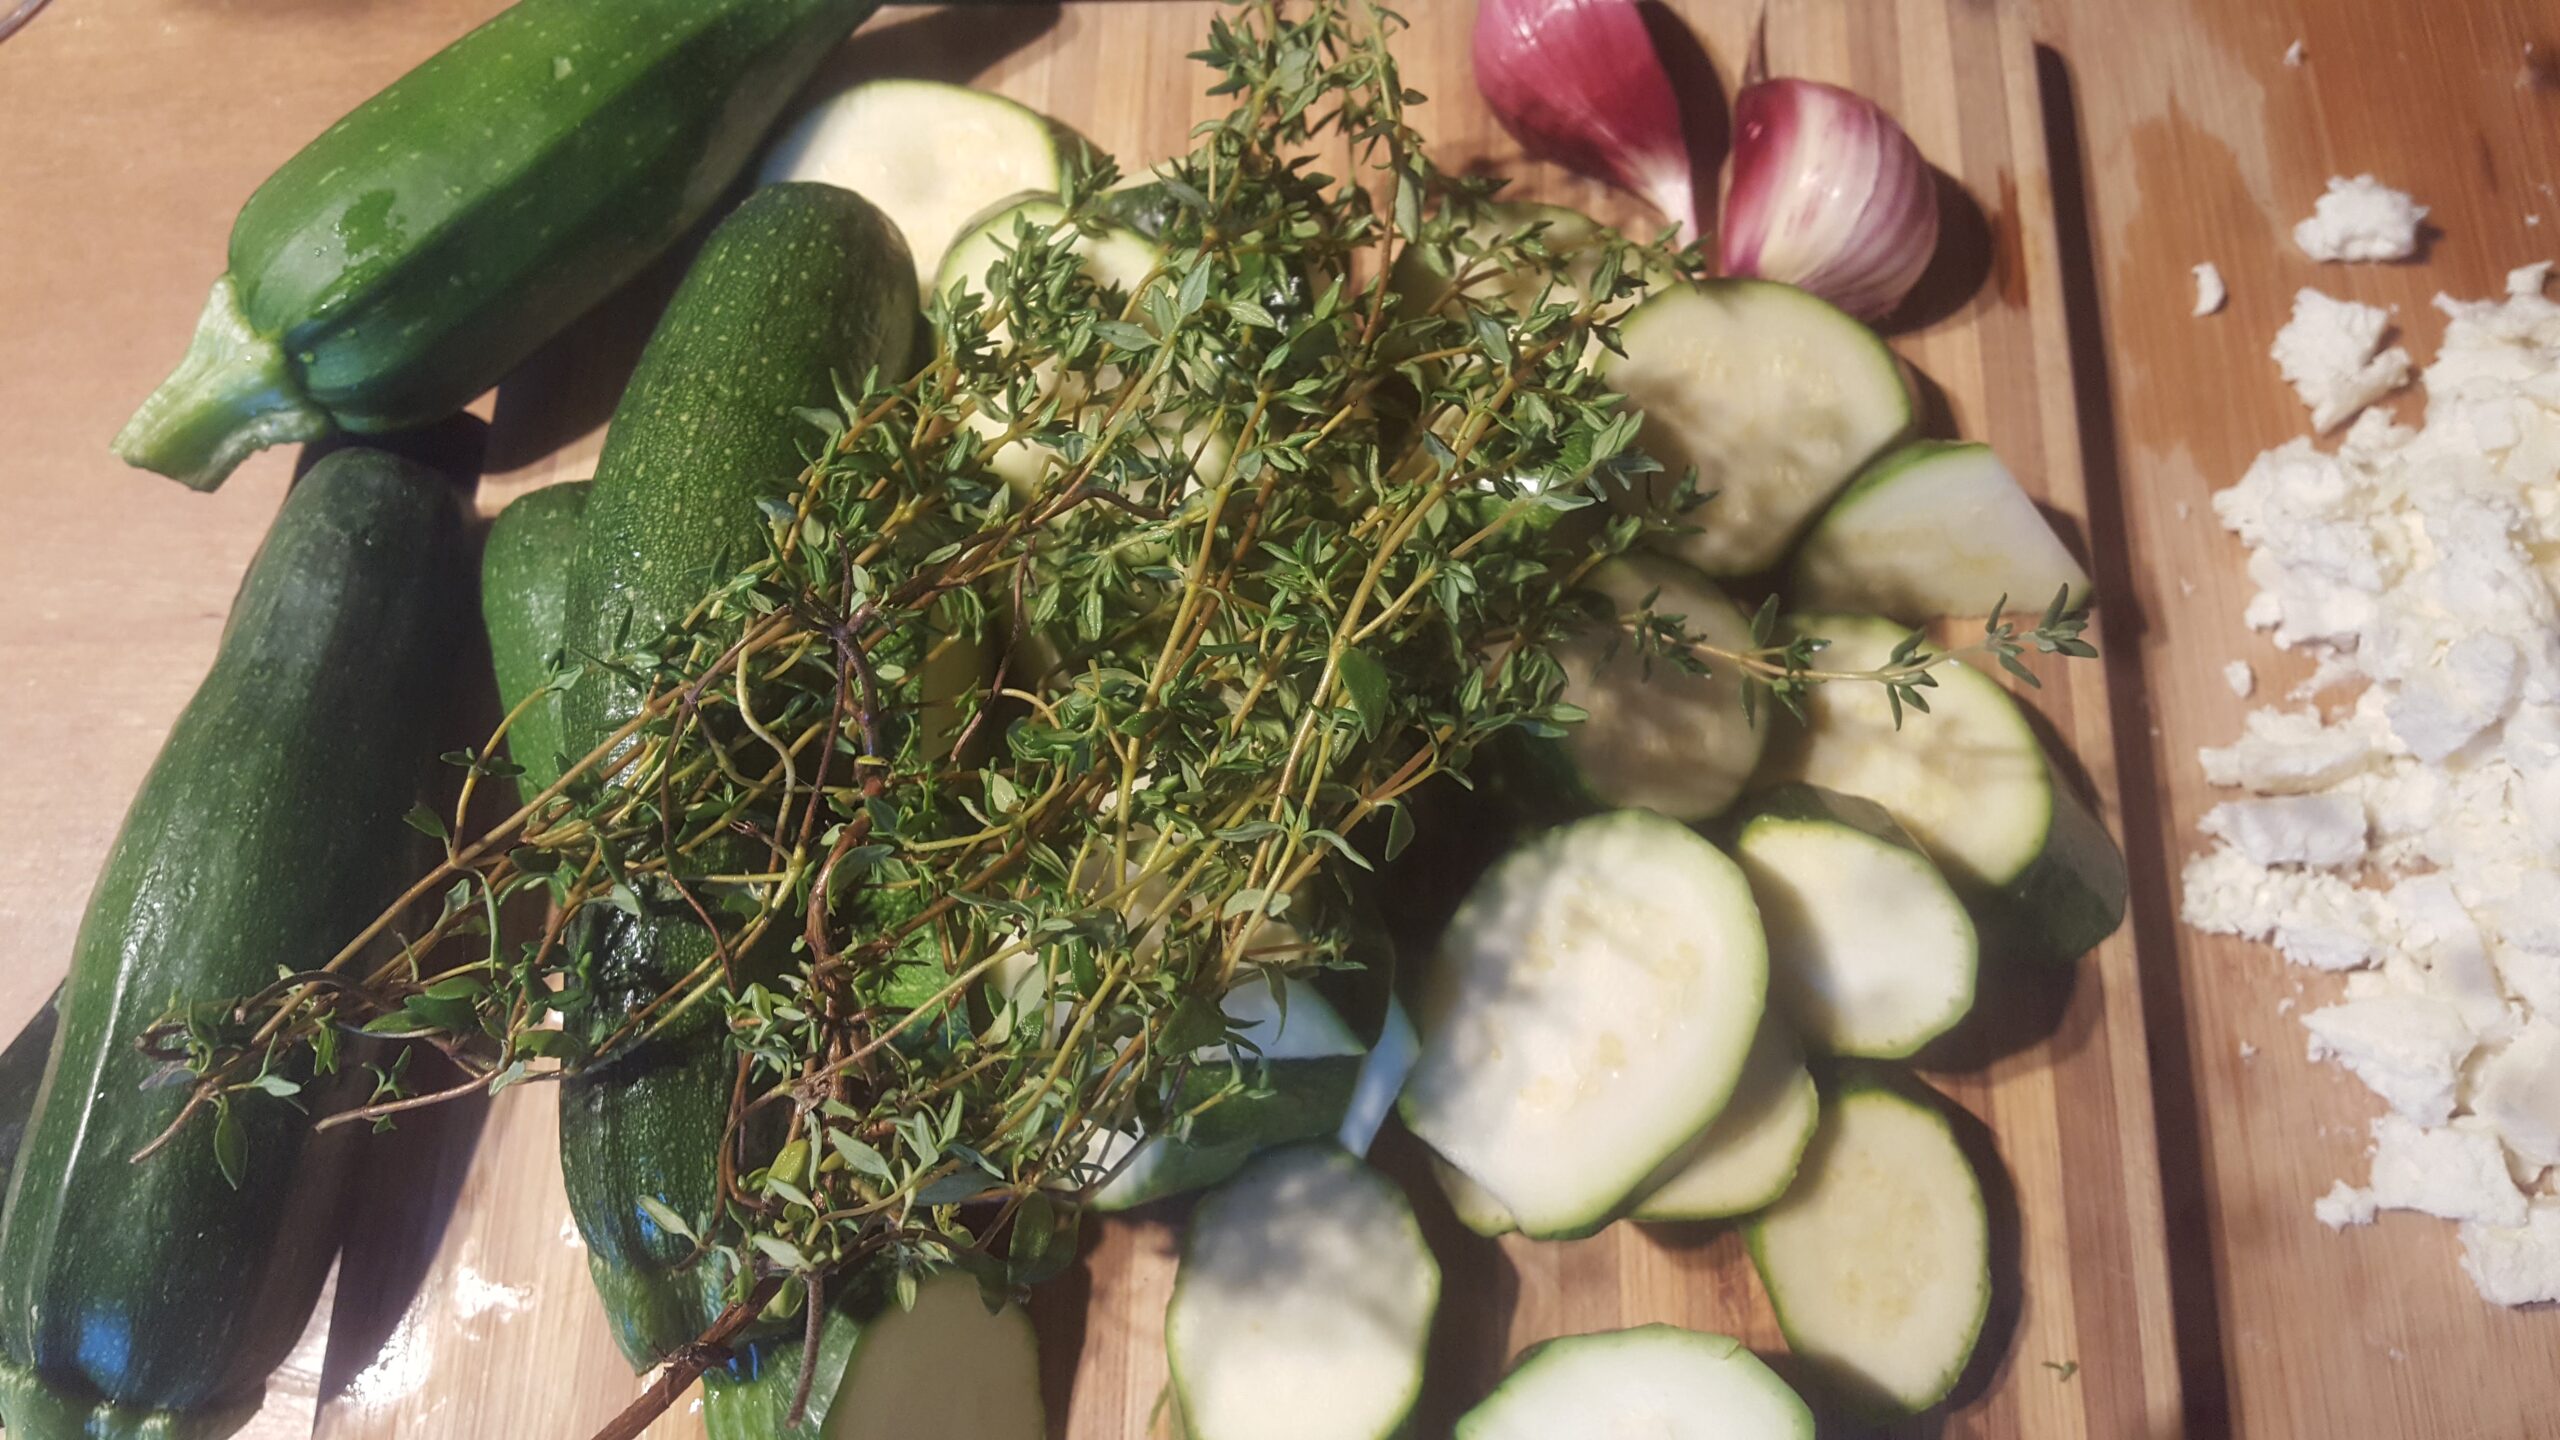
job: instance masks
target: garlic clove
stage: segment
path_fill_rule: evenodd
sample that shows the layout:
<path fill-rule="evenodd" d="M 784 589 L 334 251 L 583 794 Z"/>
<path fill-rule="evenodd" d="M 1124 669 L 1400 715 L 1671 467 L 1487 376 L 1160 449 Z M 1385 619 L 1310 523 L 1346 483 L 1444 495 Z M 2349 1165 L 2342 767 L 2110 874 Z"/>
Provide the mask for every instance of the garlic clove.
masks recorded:
<path fill-rule="evenodd" d="M 1784 77 L 1748 84 L 1736 99 L 1734 144 L 1725 175 L 1719 254 L 1721 273 L 1792 283 L 1870 322 L 1898 306 L 1925 272 L 1936 248 L 1939 223 L 1935 176 L 1907 134 L 1876 104 L 1840 86 Z"/>
<path fill-rule="evenodd" d="M 1682 239 L 1702 234 L 1693 183 L 1693 167 L 1676 92 L 1635 0 L 1481 0 L 1471 41 L 1478 88 L 1505 129 L 1533 156 L 1603 179 L 1642 196 L 1673 221 Z"/>

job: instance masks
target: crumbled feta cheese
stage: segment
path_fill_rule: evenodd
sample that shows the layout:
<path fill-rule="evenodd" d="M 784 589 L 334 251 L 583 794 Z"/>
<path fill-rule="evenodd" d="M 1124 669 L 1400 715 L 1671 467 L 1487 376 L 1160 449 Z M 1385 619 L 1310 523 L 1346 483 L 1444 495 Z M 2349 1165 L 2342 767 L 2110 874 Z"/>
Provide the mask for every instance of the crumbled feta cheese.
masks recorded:
<path fill-rule="evenodd" d="M 2297 38 L 2288 46 L 2283 55 L 2283 64 L 2289 68 L 2300 68 L 2304 65 L 2307 55 L 2306 42 Z"/>
<path fill-rule="evenodd" d="M 2210 262 L 2202 262 L 2191 267 L 2195 290 L 2195 298 L 2192 315 L 2198 318 L 2209 316 L 2221 310 L 2227 301 L 2227 287 L 2216 265 Z"/>
<path fill-rule="evenodd" d="M 2367 822 L 2361 806 L 2352 796 L 2333 793 L 2245 799 L 2218 804 L 2199 824 L 2204 833 L 2227 841 L 2255 866 L 2301 865 L 2330 869 L 2360 862 L 2366 853 Z"/>
<path fill-rule="evenodd" d="M 2412 370 L 2409 354 L 2398 345 L 2376 353 L 2390 324 L 2388 313 L 2376 307 L 2340 300 L 2308 287 L 2298 291 L 2290 321 L 2277 335 L 2269 353 L 2312 414 L 2314 430 L 2326 433 L 2408 381 Z"/>
<path fill-rule="evenodd" d="M 2332 177 L 2311 216 L 2296 225 L 2292 235 L 2303 253 L 2320 262 L 2405 260 L 2415 254 L 2420 224 L 2429 211 L 2405 194 L 2382 185 L 2369 174 L 2348 179 Z"/>
<path fill-rule="evenodd" d="M 2219 787 L 2244 787 L 2256 793 L 2306 793 L 2333 787 L 2368 769 L 2379 757 L 2376 738 L 2367 726 L 2326 726 L 2316 712 L 2258 710 L 2247 715 L 2243 737 L 2232 745 L 2199 752 L 2209 782 Z"/>
<path fill-rule="evenodd" d="M 2254 669 L 2246 660 L 2234 660 L 2226 664 L 2223 670 L 2224 681 L 2236 697 L 2246 699 L 2254 692 L 2256 681 Z"/>
<path fill-rule="evenodd" d="M 2560 1163 L 2560 1023 L 2539 1017 L 2522 1028 L 2510 1042 L 2478 1067 L 2471 1102 L 2472 1110 L 2495 1127 L 2518 1160 L 2536 1170 Z"/>
<path fill-rule="evenodd" d="M 2543 1198 L 2532 1201 L 2526 1223 L 2518 1227 L 2499 1227 L 2469 1222 L 2459 1228 L 2464 1251 L 2461 1263 L 2483 1296 L 2494 1303 L 2519 1306 L 2560 1300 L 2560 1198 Z"/>
<path fill-rule="evenodd" d="M 2427 372 L 2424 423 L 2408 427 L 2364 406 L 2407 375 L 2405 354 L 2374 355 L 2390 325 L 2387 313 L 2304 291 L 2276 353 L 2323 430 L 2354 417 L 2331 454 L 2298 439 L 2269 451 L 2213 502 L 2218 517 L 2250 547 L 2248 624 L 2314 656 L 2318 669 L 2296 698 L 2356 688 L 2343 711 L 2257 709 L 2234 744 L 2199 754 L 2209 781 L 2247 792 L 2212 808 L 2201 827 L 2216 843 L 2187 864 L 2182 911 L 2191 926 L 2270 941 L 2294 964 L 2345 974 L 2335 1001 L 2304 1014 L 2311 1056 L 2343 1063 L 2385 1102 L 2369 1186 L 2337 1185 L 2313 1207 L 2332 1228 L 2366 1222 L 2376 1207 L 2417 1209 L 2461 1221 L 2466 1269 L 2488 1300 L 2518 1305 L 2560 1293 L 2560 882 L 2560 510 L 2560 306 L 2545 297 L 2551 266 L 2520 266 L 2495 302 L 2436 301 L 2449 323 Z"/>
<path fill-rule="evenodd" d="M 2330 1191 L 2314 1202 L 2314 1217 L 2333 1230 L 2352 1225 L 2370 1225 L 2378 1212 L 2372 1192 L 2352 1186 L 2344 1180 L 2334 1181 Z"/>
<path fill-rule="evenodd" d="M 2313 1060 L 2336 1058 L 2402 1117 L 2427 1126 L 2442 1126 L 2453 1114 L 2462 1065 L 2475 1047 L 2476 1036 L 2450 1004 L 2420 990 L 2393 987 L 2391 992 L 2350 999 L 2307 1013 L 2302 1022 L 2311 1035 L 2307 1050 Z"/>
<path fill-rule="evenodd" d="M 2244 1063 L 2253 1061 L 2258 1052 L 2256 1046 L 2252 1043 L 2244 1040 L 2239 1042 L 2238 1049 L 2239 1056 Z"/>
<path fill-rule="evenodd" d="M 2272 942 L 2292 962 L 2326 972 L 2371 966 L 2377 958 L 2380 900 L 2331 871 L 2264 868 L 2226 844 L 2190 861 L 2184 873 L 2183 919 L 2197 929 Z"/>
<path fill-rule="evenodd" d="M 2368 1191 L 2376 1208 L 2417 1211 L 2448 1219 L 2500 1226 L 2520 1226 L 2527 1220 L 2527 1198 L 2513 1183 L 2497 1133 L 2478 1122 L 2461 1121 L 2439 1128 L 2425 1128 L 2397 1114 L 2383 1116 L 2374 1125 L 2375 1151 Z"/>

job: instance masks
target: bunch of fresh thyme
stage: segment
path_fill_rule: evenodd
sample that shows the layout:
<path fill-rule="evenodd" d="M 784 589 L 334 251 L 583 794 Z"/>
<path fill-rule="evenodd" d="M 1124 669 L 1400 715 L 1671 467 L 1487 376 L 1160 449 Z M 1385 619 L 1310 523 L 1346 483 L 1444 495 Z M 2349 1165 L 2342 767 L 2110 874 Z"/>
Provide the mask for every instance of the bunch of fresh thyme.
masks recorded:
<path fill-rule="evenodd" d="M 657 1216 L 735 1278 L 733 1319 L 796 1305 L 820 1279 L 856 1266 L 900 1292 L 943 1264 L 1017 1287 L 1063 1266 L 1105 1131 L 1176 1135 L 1265 1082 L 1252 1047 L 1220 1010 L 1232 988 L 1356 965 L 1361 876 L 1411 837 L 1407 796 L 1510 730 L 1552 736 L 1575 720 L 1552 651 L 1589 613 L 1576 582 L 1655 523 L 1603 505 L 1654 466 L 1629 448 L 1637 426 L 1585 362 L 1668 254 L 1608 235 L 1570 254 L 1485 223 L 1495 184 L 1441 173 L 1414 132 L 1388 40 L 1401 21 L 1364 0 L 1250 0 L 1199 52 L 1235 105 L 1133 199 L 1101 159 L 1070 188 L 1062 224 L 1021 227 L 984 289 L 932 302 L 939 354 L 915 377 L 869 377 L 807 423 L 811 462 L 793 494 L 768 503 L 769 553 L 708 590 L 684 625 L 613 655 L 565 657 L 553 689 L 617 668 L 653 696 L 638 718 L 534 802 L 484 830 L 471 817 L 486 783 L 515 773 L 495 752 L 449 756 L 468 770 L 455 817 L 412 817 L 445 845 L 445 861 L 329 964 L 246 999 L 185 1007 L 155 1038 L 200 1075 L 194 1105 L 237 1140 L 230 1107 L 277 1091 L 267 1061 L 306 1044 L 332 1065 L 342 1030 L 434 1044 L 465 1070 L 461 1086 L 419 1095 L 398 1065 L 379 1068 L 373 1103 L 322 1122 L 355 1121 L 578 1068 L 703 1006 L 723 1008 L 738 1063 L 719 1216 Z M 687 904 L 721 940 L 700 974 L 637 1007 L 564 1028 L 547 1016 L 591 1013 L 582 909 Z M 1869 679 L 1915 705 L 1942 655 L 1911 644 L 1883 672 L 1831 675 L 1765 611 L 1749 652 L 1714 651 L 1650 608 L 1609 622 L 1684 666 L 1735 666 L 1789 708 L 1811 683 Z M 1143 209 L 1158 259 L 1134 284 L 1101 281 L 1083 259 L 1088 237 Z M 2026 635 L 1995 620 L 1982 645 L 2011 665 L 2022 645 L 2081 654 L 2077 617 L 2057 609 Z M 498 923 L 515 906 L 545 910 L 537 938 L 513 938 Z M 404 916 L 441 893 L 433 921 L 402 937 Z"/>

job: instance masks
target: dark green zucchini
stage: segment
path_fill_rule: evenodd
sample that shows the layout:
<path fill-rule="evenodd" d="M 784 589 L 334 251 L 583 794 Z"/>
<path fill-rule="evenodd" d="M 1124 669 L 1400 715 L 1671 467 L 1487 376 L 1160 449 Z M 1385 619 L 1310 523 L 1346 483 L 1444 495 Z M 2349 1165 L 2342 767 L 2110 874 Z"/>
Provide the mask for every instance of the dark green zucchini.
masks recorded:
<path fill-rule="evenodd" d="M 375 451 L 332 454 L 294 488 L 243 581 L 210 673 L 177 722 L 132 805 L 83 918 L 61 1002 L 61 1028 L 0 1218 L 0 1418 L 11 1440 L 222 1435 L 258 1403 L 267 1376 L 302 1333 L 336 1245 L 343 1142 L 315 1139 L 300 1109 L 254 1094 L 234 1102 L 239 1183 L 227 1181 L 214 1123 L 193 1123 L 145 1163 L 131 1159 L 176 1117 L 187 1095 L 135 1041 L 175 1001 L 212 1001 L 258 991 L 282 969 L 318 966 L 375 917 L 412 875 L 414 835 L 401 823 L 430 767 L 442 666 L 468 620 L 458 517 L 449 485 L 433 472 Z M 298 1059 L 274 1071 L 296 1085 L 315 1081 Z"/>
<path fill-rule="evenodd" d="M 834 186 L 794 183 L 758 190 L 714 232 L 653 333 L 613 419 L 588 501 L 570 585 L 569 645 L 596 656 L 664 634 L 730 569 L 762 555 L 766 523 L 755 500 L 787 491 L 801 473 L 808 430 L 789 410 L 833 405 L 837 374 L 856 384 L 870 367 L 909 356 L 917 304 L 912 261 L 894 227 L 864 200 Z M 644 1369 L 695 1337 L 717 1315 L 720 1277 L 693 1261 L 694 1245 L 662 1229 L 639 1202 L 650 1199 L 706 1234 L 717 1207 L 715 1153 L 727 1114 L 731 1069 L 716 1005 L 700 1005 L 685 1022 L 590 1066 L 561 1085 L 562 1160 L 572 1210 L 587 1241 L 591 1270 L 627 1359 Z M 627 1007 L 655 996 L 711 954 L 711 935 L 685 913 L 611 914 L 592 933 L 594 1013 L 570 1018 L 600 1036 Z M 563 696 L 564 750 L 582 754 L 611 736 L 645 701 L 634 681 L 600 671 Z"/>
<path fill-rule="evenodd" d="M 341 430 L 376 434 L 426 423 L 462 407 L 567 324 L 629 279 L 707 212 L 740 172 L 783 105 L 879 0 L 521 0 L 352 111 L 279 168 L 245 203 L 230 238 L 228 272 L 216 282 L 189 353 L 115 441 L 127 461 L 209 490 L 255 449 Z"/>
<path fill-rule="evenodd" d="M 13 1168 L 59 1025 L 59 990 L 33 1016 L 5 1050 L 0 1050 L 0 1195 L 5 1195 L 6 1182 Z"/>
<path fill-rule="evenodd" d="M 550 677 L 567 640 L 569 578 L 590 483 L 581 481 L 552 485 L 520 496 L 498 515 L 485 539 L 481 569 L 481 610 L 502 710 L 509 714 Z M 558 780 L 571 757 L 563 754 L 559 695 L 544 697 L 515 718 L 506 741 L 507 756 L 524 771 L 517 781 L 521 798 L 528 801 Z"/>

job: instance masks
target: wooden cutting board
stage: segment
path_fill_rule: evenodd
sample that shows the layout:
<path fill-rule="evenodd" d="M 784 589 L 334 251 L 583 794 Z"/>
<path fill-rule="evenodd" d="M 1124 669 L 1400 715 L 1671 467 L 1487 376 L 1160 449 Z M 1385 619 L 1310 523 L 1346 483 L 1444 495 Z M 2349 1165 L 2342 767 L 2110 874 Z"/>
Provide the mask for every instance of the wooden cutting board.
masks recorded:
<path fill-rule="evenodd" d="M 2334 999 L 2341 980 L 2288 966 L 2268 947 L 2179 929 L 2177 877 L 2204 811 L 2228 794 L 2206 787 L 2195 751 L 2231 741 L 2248 707 L 2277 702 L 2313 668 L 2246 627 L 2244 554 L 2209 505 L 2261 452 L 2307 431 L 2306 413 L 2266 353 L 2300 286 L 2388 308 L 2413 356 L 2431 359 L 2444 328 L 2432 297 L 2494 298 L 2511 266 L 2560 257 L 2560 9 L 2545 0 L 2406 5 L 2329 0 L 2076 0 L 2048 7 L 2047 39 L 2072 62 L 2061 105 L 2077 122 L 2063 149 L 2086 173 L 2092 289 L 2080 299 L 2108 339 L 2100 363 L 2086 365 L 2093 509 L 2122 516 L 2123 546 L 2101 545 L 2113 658 L 2130 826 L 2171 1220 L 2176 1314 L 2195 1436 L 2487 1440 L 2560 1435 L 2560 1306 L 2507 1311 L 2483 1302 L 2461 1270 L 2454 1224 L 2408 1213 L 2335 1234 L 2311 1220 L 2311 1202 L 2340 1177 L 2362 1182 L 2376 1098 L 2340 1067 L 2307 1059 L 2300 1015 Z M 2425 248 L 2405 265 L 2315 264 L 2288 238 L 2331 176 L 2371 173 L 2431 207 Z M 2231 289 L 2222 314 L 2192 318 L 2189 266 L 2215 261 Z M 2235 697 L 2222 672 L 2235 659 L 2256 667 L 2255 698 Z M 2413 418 L 2424 401 L 2413 388 L 2393 404 Z"/>
<path fill-rule="evenodd" d="M 2077 968 L 1987 999 L 2004 1023 L 1982 1037 L 1980 1063 L 1930 1078 L 1972 1117 L 1995 1203 L 1996 1292 L 1986 1344 L 1947 1416 L 1904 1427 L 1908 1433 L 2103 1440 L 2179 1434 L 2181 1405 L 2135 940 L 2128 932 Z M 405 1129 L 376 1166 L 363 1202 L 371 1223 L 343 1264 L 317 1429 L 330 1436 L 584 1435 L 635 1387 L 605 1340 L 558 1193 L 548 1094 L 528 1091 Z M 1970 201 L 1950 207 L 1951 264 L 1894 342 L 1924 380 L 1933 431 L 1992 441 L 2079 546 L 2104 553 L 2120 537 L 2089 531 L 2029 10 L 2021 4 L 1955 0 L 1779 0 L 1768 17 L 1776 68 L 1854 85 L 1891 107 Z M 131 776 L 200 670 L 228 585 L 275 501 L 283 467 L 269 459 L 209 501 L 91 464 L 76 493 L 11 489 L 32 540 L 8 542 L 8 594 L 55 607 L 37 640 L 0 632 L 0 668 L 27 687 L 0 720 L 1 754 L 69 730 L 70 761 L 95 746 Z M 70 10 L 43 20 L 10 50 L 50 47 L 101 85 L 50 123 L 35 175 L 69 194 L 72 174 L 114 183 L 139 163 L 96 128 L 120 106 L 184 129 L 188 116 L 136 75 L 182 75 L 192 42 L 239 54 L 239 28 L 303 62 L 266 103 L 312 114 L 289 142 L 249 156 L 213 151 L 214 176 L 180 187 L 129 186 L 132 225 L 161 227 L 119 260 L 180 269 L 187 284 L 97 295 L 115 334 L 154 336 L 174 352 L 188 310 L 161 293 L 198 292 L 236 200 L 304 134 L 488 12 L 494 0 L 409 0 L 348 10 L 130 0 L 160 27 Z M 1425 1417 L 1428 1433 L 1478 1397 L 1522 1344 L 1551 1335 L 1662 1319 L 1728 1331 L 1777 1349 L 1767 1306 L 1730 1232 L 1622 1226 L 1582 1243 L 1480 1242 L 1457 1229 L 1427 1187 L 1416 1193 L 1449 1277 Z M 1169 151 L 1210 107 L 1191 50 L 1215 5 L 1167 3 L 893 13 L 864 32 L 835 78 L 914 73 L 982 83 L 1059 116 L 1135 165 Z M 1170 1219 L 1100 1225 L 1087 1264 L 1039 1299 L 1054 1429 L 1080 1440 L 1146 1435 L 1162 1385 L 1160 1327 L 1176 1232 Z M 530 486 L 587 473 L 605 412 L 650 318 L 646 286 L 555 347 L 499 395 L 484 513 Z M 1519 176 L 1526 193 L 1634 221 L 1621 198 L 1521 159 L 1471 95 L 1462 4 L 1432 0 L 1400 49 L 1444 158 Z M 0 889 L 35 954 L 66 952 L 69 914 L 121 805 L 121 789 L 70 819 L 80 844 L 0 834 L 0 854 L 53 882 Z M 2120 801 L 2105 667 L 2054 668 L 2035 702 L 2112 822 Z M 1683 79 L 1731 91 L 1757 0 L 1684 0 Z M 90 428 L 104 434 L 161 364 L 64 326 Z M 88 667 L 128 665 L 137 633 L 159 668 L 124 670 L 126 703 L 110 712 L 72 703 Z M 101 536 L 163 563 L 137 566 L 120 589 L 95 583 Z M 59 316 L 51 296 L 0 290 L 12 317 Z M 158 67 L 109 64 L 117 44 L 142 48 Z M 0 74 L 25 73 L 34 56 L 0 52 Z M 309 1413 L 283 1400 L 273 1434 Z M 654 1433 L 695 1433 L 681 1410 Z"/>

